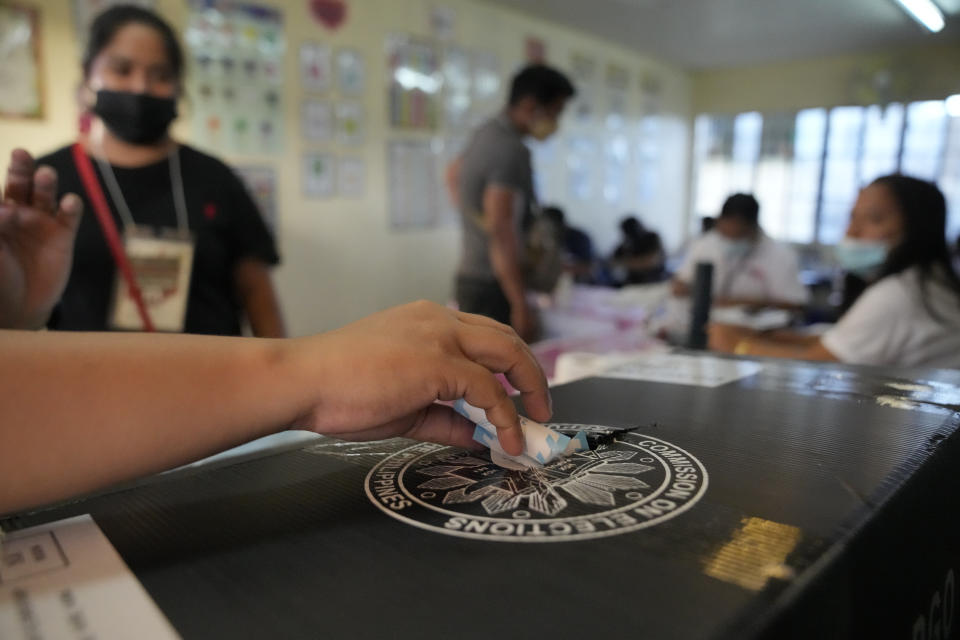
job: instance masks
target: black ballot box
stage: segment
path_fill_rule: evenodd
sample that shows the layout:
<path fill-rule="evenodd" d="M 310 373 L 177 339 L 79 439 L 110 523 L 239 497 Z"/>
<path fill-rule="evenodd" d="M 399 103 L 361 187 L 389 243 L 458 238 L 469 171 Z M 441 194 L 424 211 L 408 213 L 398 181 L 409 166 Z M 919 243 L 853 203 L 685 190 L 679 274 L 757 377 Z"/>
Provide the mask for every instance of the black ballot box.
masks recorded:
<path fill-rule="evenodd" d="M 170 473 L 133 486 L 8 521 L 19 528 L 88 511 L 183 638 L 871 638 L 937 639 L 960 636 L 957 603 L 960 533 L 956 515 L 960 485 L 960 371 L 900 371 L 773 361 L 751 362 L 682 353 L 555 388 L 553 426 L 568 433 L 586 430 L 592 449 L 526 472 L 506 471 L 480 453 L 404 440 L 357 444 L 326 440 L 305 447 Z"/>

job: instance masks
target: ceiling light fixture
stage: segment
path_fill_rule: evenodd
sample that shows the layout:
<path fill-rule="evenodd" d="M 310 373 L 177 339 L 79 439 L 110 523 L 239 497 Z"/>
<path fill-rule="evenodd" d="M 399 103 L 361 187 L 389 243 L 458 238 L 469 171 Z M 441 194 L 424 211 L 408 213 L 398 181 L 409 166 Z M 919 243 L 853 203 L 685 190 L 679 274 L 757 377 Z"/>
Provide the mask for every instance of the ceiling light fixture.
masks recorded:
<path fill-rule="evenodd" d="M 945 24 L 944 18 L 943 14 L 937 5 L 931 0 L 896 0 L 900 6 L 918 22 L 930 31 L 934 33 L 941 31 Z"/>

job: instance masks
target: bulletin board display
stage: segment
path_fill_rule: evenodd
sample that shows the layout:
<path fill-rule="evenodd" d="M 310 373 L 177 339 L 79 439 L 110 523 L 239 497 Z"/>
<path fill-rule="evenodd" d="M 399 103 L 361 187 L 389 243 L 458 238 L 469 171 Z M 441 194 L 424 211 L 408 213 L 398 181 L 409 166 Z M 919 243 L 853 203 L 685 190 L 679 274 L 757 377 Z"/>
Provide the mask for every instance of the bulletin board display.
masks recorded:
<path fill-rule="evenodd" d="M 194 101 L 193 124 L 198 143 L 208 148 L 231 154 L 278 154 L 283 151 L 284 59 L 286 44 L 282 12 L 276 8 L 253 4 L 218 0 L 190 0 L 185 40 L 193 64 L 189 92 Z"/>
<path fill-rule="evenodd" d="M 15 118 L 42 118 L 44 114 L 44 100 L 41 76 L 39 17 L 37 9 L 15 4 L 0 4 L 0 117 Z"/>

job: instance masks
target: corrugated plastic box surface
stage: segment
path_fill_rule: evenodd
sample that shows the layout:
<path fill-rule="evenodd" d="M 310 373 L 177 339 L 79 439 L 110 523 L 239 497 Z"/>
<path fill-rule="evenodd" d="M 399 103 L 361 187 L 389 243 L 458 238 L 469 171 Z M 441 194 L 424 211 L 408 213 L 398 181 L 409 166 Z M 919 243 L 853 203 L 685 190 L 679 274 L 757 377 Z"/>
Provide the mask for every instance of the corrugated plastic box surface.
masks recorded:
<path fill-rule="evenodd" d="M 960 372 L 886 372 L 875 369 L 765 362 L 760 373 L 715 388 L 596 377 L 554 389 L 555 423 L 561 430 L 586 430 L 594 449 L 532 472 L 506 472 L 476 453 L 402 440 L 365 444 L 332 441 L 236 463 L 163 476 L 137 486 L 13 520 L 18 527 L 89 511 L 184 638 L 585 637 L 684 638 L 866 637 L 941 638 L 956 636 L 957 500 L 958 495 Z"/>

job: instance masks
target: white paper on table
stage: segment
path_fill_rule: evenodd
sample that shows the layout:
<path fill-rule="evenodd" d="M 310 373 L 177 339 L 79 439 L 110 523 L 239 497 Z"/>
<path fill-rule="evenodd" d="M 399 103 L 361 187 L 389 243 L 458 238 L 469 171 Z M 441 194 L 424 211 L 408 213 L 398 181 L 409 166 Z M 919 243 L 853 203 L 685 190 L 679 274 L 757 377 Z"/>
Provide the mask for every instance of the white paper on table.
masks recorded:
<path fill-rule="evenodd" d="M 742 306 L 735 306 L 710 309 L 710 322 L 745 327 L 757 331 L 765 331 L 786 328 L 791 324 L 792 314 L 787 310 L 768 308 L 754 311 Z"/>
<path fill-rule="evenodd" d="M 518 456 L 513 456 L 505 452 L 500 445 L 497 435 L 496 427 L 489 421 L 484 411 L 467 403 L 462 399 L 458 399 L 454 405 L 456 411 L 476 424 L 473 440 L 491 448 L 491 461 L 502 467 L 515 470 L 542 466 L 559 457 L 589 449 L 585 433 L 580 431 L 574 438 L 557 432 L 544 425 L 520 416 L 520 423 L 524 438 L 524 452 Z"/>
<path fill-rule="evenodd" d="M 717 387 L 756 374 L 764 368 L 757 362 L 727 359 L 708 356 L 698 356 L 679 354 L 654 353 L 649 355 L 640 356 L 633 360 L 619 364 L 612 368 L 597 374 L 601 377 L 648 381 L 709 387 Z"/>
<path fill-rule="evenodd" d="M 84 515 L 7 534 L 0 544 L 0 638 L 7 640 L 73 640 L 91 638 L 107 640 L 135 637 L 142 640 L 167 640 L 179 637 L 90 516 Z"/>

